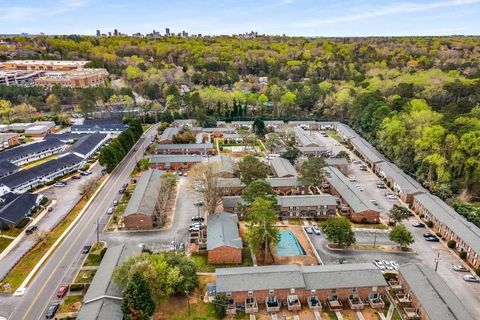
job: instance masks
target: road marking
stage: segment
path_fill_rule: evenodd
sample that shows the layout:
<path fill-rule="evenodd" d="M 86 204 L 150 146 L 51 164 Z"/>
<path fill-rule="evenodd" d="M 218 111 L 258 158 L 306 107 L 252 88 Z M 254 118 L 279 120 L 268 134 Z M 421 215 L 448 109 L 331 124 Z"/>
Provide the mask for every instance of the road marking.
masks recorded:
<path fill-rule="evenodd" d="M 75 244 L 79 239 L 81 235 L 91 223 L 96 215 L 92 213 L 92 215 L 84 226 L 81 230 L 81 232 L 77 233 L 77 236 L 70 246 L 64 253 L 64 254 L 45 281 L 43 285 L 37 293 L 34 299 L 26 311 L 22 319 L 26 319 L 32 308 L 35 304 L 38 299 L 53 276 L 63 262 L 67 255 L 72 249 Z M 132 157 L 127 162 L 120 174 L 115 178 L 115 183 L 109 188 L 107 193 L 110 193 L 120 178 L 125 172 L 127 168 L 133 160 L 135 163 L 135 159 L 136 151 L 131 155 Z M 104 205 L 106 198 L 105 196 L 104 198 L 97 207 L 98 208 Z M 147 138 L 141 145 L 142 148 L 145 142 L 149 142 Z"/>

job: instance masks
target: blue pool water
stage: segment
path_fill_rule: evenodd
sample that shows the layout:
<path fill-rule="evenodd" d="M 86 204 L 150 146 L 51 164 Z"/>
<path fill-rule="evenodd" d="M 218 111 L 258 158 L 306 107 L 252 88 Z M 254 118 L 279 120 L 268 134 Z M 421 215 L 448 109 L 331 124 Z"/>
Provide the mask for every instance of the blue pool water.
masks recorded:
<path fill-rule="evenodd" d="M 301 255 L 305 255 L 305 252 L 303 248 L 296 237 L 293 232 L 284 230 L 279 232 L 280 236 L 280 240 L 277 246 L 277 254 L 280 256 L 288 256 Z"/>

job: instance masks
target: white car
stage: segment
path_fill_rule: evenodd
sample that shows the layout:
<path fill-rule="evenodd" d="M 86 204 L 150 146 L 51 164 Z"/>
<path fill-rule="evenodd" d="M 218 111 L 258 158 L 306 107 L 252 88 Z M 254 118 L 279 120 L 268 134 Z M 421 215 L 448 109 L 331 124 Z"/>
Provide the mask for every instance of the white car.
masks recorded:
<path fill-rule="evenodd" d="M 348 175 L 347 177 L 349 181 L 353 182 L 356 181 L 356 177 L 353 175 Z"/>
<path fill-rule="evenodd" d="M 399 267 L 399 264 L 393 261 L 390 261 L 390 263 L 394 269 L 394 270 L 398 271 Z"/>
<path fill-rule="evenodd" d="M 312 228 L 313 232 L 317 235 L 321 235 L 321 231 L 319 227 L 315 226 L 313 227 Z"/>
<path fill-rule="evenodd" d="M 464 278 L 463 276 L 464 281 L 469 282 L 480 282 L 480 279 L 472 275 L 464 275 Z"/>
<path fill-rule="evenodd" d="M 382 261 L 385 266 L 386 270 L 391 271 L 395 270 L 394 269 L 393 265 L 388 261 Z"/>
<path fill-rule="evenodd" d="M 53 185 L 56 187 L 64 187 L 67 185 L 65 183 L 61 182 L 57 182 Z"/>
<path fill-rule="evenodd" d="M 397 198 L 395 195 L 391 194 L 386 196 L 387 198 L 388 199 L 393 200 Z"/>
<path fill-rule="evenodd" d="M 356 185 L 356 187 L 358 190 L 363 192 L 364 190 L 363 186 L 359 185 Z"/>
<path fill-rule="evenodd" d="M 312 228 L 310 227 L 305 227 L 305 230 L 307 234 L 313 234 L 314 232 Z"/>
<path fill-rule="evenodd" d="M 453 270 L 460 272 L 468 272 L 468 269 L 462 265 L 454 265 L 452 266 Z"/>
<path fill-rule="evenodd" d="M 352 163 L 355 164 L 360 164 L 363 163 L 359 160 L 353 160 Z"/>
<path fill-rule="evenodd" d="M 377 259 L 373 260 L 374 265 L 379 269 L 383 271 L 387 269 L 386 268 L 383 262 L 379 260 L 375 260 Z"/>
<path fill-rule="evenodd" d="M 109 215 L 113 214 L 114 210 L 114 209 L 115 208 L 111 207 L 107 210 L 107 214 Z"/>

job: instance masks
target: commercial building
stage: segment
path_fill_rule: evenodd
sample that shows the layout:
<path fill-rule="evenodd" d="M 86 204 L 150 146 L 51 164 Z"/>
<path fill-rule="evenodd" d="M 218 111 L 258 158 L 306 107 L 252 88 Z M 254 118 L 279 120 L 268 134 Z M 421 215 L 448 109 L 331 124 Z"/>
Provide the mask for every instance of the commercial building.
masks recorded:
<path fill-rule="evenodd" d="M 104 84 L 107 77 L 108 77 L 108 73 L 106 69 L 98 68 L 96 69 L 81 69 L 70 71 L 61 72 L 57 71 L 51 72 L 46 72 L 40 77 L 34 80 L 35 85 L 50 87 L 55 85 L 59 85 L 63 87 L 78 88 L 83 88 L 94 87 L 99 86 Z"/>
<path fill-rule="evenodd" d="M 32 168 L 20 171 L 2 178 L 0 180 L 0 186 L 4 185 L 4 188 L 0 188 L 0 196 L 6 192 L 23 193 L 30 189 L 46 183 L 66 174 L 76 171 L 82 166 L 84 159 L 73 154 L 68 154 L 61 157 L 41 164 Z"/>
<path fill-rule="evenodd" d="M 79 134 L 95 133 L 110 134 L 119 134 L 127 129 L 128 129 L 128 125 L 123 123 L 120 119 L 96 119 L 88 120 L 90 119 L 85 119 L 82 124 L 76 124 L 71 127 L 71 132 Z"/>
<path fill-rule="evenodd" d="M 379 223 L 380 212 L 375 205 L 371 203 L 369 199 L 361 192 L 356 188 L 354 184 L 347 179 L 339 170 L 333 167 L 326 167 L 325 170 L 324 184 L 321 186 L 331 194 L 338 197 L 342 201 L 341 210 L 342 214 L 349 216 L 350 220 L 359 223 Z"/>
<path fill-rule="evenodd" d="M 480 268 L 480 229 L 460 215 L 451 207 L 439 198 L 429 193 L 415 195 L 412 207 L 414 211 L 423 216 L 423 220 L 428 221 L 432 221 L 434 230 L 442 235 L 440 236 L 447 241 L 451 240 L 455 241 L 455 249 L 460 252 L 466 252 L 466 261 L 475 269 Z"/>
<path fill-rule="evenodd" d="M 289 160 L 279 157 L 277 157 L 270 160 L 270 164 L 273 172 L 276 176 L 280 178 L 291 177 L 296 177 L 297 173 L 295 169 Z"/>
<path fill-rule="evenodd" d="M 14 70 L 4 71 L 0 70 L 0 85 L 32 85 L 37 78 L 41 77 L 45 73 L 42 71 L 18 71 Z"/>
<path fill-rule="evenodd" d="M 82 68 L 90 61 L 78 61 L 56 60 L 8 60 L 10 61 L 0 62 L 0 69 L 5 70 L 23 70 L 46 71 L 70 71 Z"/>
<path fill-rule="evenodd" d="M 400 267 L 398 277 L 400 290 L 396 289 L 395 297 L 402 299 L 402 305 L 399 309 L 403 319 L 442 320 L 460 319 L 463 320 L 472 320 L 475 318 L 467 312 L 464 305 L 452 291 L 445 282 L 434 270 L 422 265 L 409 264 Z"/>
<path fill-rule="evenodd" d="M 158 220 L 163 216 L 157 211 L 157 201 L 160 195 L 161 185 L 161 177 L 164 172 L 150 169 L 150 170 L 143 172 L 138 180 L 134 191 L 123 214 L 123 221 L 125 229 L 132 229 L 136 230 L 141 229 L 151 229 L 157 223 L 162 223 Z"/>
<path fill-rule="evenodd" d="M 112 280 L 112 275 L 115 268 L 130 257 L 141 253 L 141 248 L 137 245 L 123 245 L 125 244 L 109 248 L 105 254 L 84 297 L 82 306 L 76 318 L 79 320 L 117 320 L 123 318 L 122 305 L 122 297 L 123 299 L 122 289 L 115 284 Z"/>
<path fill-rule="evenodd" d="M 0 151 L 9 148 L 16 146 L 20 143 L 19 138 L 20 138 L 19 134 L 15 133 L 0 133 Z"/>
<path fill-rule="evenodd" d="M 157 169 L 169 171 L 185 171 L 189 169 L 194 165 L 202 162 L 202 156 L 196 155 L 155 155 L 150 158 L 150 168 Z"/>
<path fill-rule="evenodd" d="M 211 155 L 215 153 L 215 149 L 212 143 L 200 143 L 196 144 L 157 144 L 156 154 L 170 154 L 189 155 L 193 154 L 204 155 Z"/>
<path fill-rule="evenodd" d="M 225 213 L 217 213 L 209 215 L 207 221 L 207 241 L 208 263 L 213 264 L 238 264 L 242 263 L 242 254 L 243 244 L 238 229 L 238 218 L 236 214 Z"/>
<path fill-rule="evenodd" d="M 18 225 L 26 218 L 31 214 L 33 210 L 39 206 L 43 196 L 39 194 L 33 194 L 28 192 L 20 195 L 13 193 L 8 193 L 0 197 L 0 229 L 8 228 L 12 228 Z"/>
<path fill-rule="evenodd" d="M 384 306 L 382 298 L 387 284 L 380 270 L 370 263 L 358 264 L 321 265 L 313 266 L 283 265 L 230 268 L 216 269 L 216 294 L 225 294 L 228 300 L 227 313 L 234 314 L 238 305 L 248 313 L 256 313 L 263 304 L 267 312 L 278 312 L 285 305 L 289 311 L 300 310 L 303 304 L 314 310 L 321 310 L 324 305 L 329 309 L 335 311 L 343 309 L 343 305 L 348 305 L 352 309 L 363 309 L 365 300 L 370 306 L 377 307 Z"/>
<path fill-rule="evenodd" d="M 108 141 L 110 135 L 98 133 L 91 134 L 85 135 L 79 138 L 71 147 L 68 152 L 76 155 L 84 159 L 89 159 L 93 154 L 99 150 L 102 145 Z"/>
<path fill-rule="evenodd" d="M 0 152 L 0 158 L 3 160 L 8 161 L 16 165 L 20 166 L 28 163 L 34 161 L 59 153 L 66 148 L 66 144 L 56 139 L 50 139 L 17 147 Z"/>

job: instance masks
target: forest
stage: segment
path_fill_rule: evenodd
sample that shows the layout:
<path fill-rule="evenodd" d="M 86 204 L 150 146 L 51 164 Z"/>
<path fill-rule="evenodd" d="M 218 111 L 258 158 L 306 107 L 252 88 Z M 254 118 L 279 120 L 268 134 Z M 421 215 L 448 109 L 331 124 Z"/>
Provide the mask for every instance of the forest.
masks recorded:
<path fill-rule="evenodd" d="M 124 84 L 123 90 L 107 88 L 95 93 L 63 93 L 57 88 L 56 96 L 61 96 L 62 102 L 81 104 L 84 96 L 96 101 L 106 101 L 133 97 L 133 92 L 146 98 L 149 103 L 145 108 L 159 110 L 162 105 L 174 117 L 193 117 L 207 123 L 217 119 L 227 120 L 255 118 L 338 120 L 351 125 L 390 159 L 435 193 L 445 198 L 459 195 L 462 201 L 480 200 L 480 37 L 471 37 L 315 38 L 262 36 L 252 39 L 238 39 L 234 37 L 170 38 L 156 39 L 125 37 L 103 37 L 67 36 L 45 37 L 6 37 L 0 47 L 0 59 L 86 59 L 91 61 L 89 67 L 104 67 L 111 73 L 111 81 Z M 38 93 L 38 110 L 53 92 Z M 24 94 L 15 94 L 13 103 L 20 103 Z M 5 89 L 0 88 L 0 99 L 12 99 L 4 95 Z"/>

